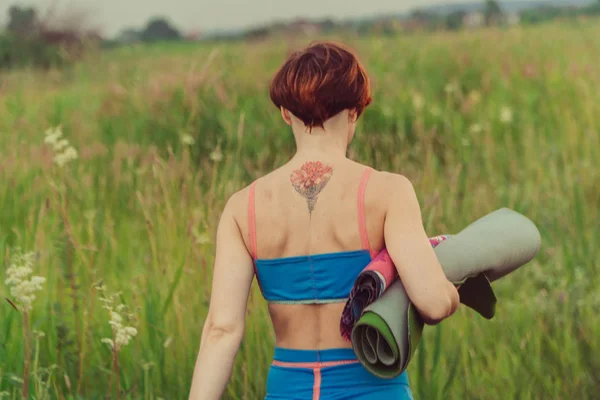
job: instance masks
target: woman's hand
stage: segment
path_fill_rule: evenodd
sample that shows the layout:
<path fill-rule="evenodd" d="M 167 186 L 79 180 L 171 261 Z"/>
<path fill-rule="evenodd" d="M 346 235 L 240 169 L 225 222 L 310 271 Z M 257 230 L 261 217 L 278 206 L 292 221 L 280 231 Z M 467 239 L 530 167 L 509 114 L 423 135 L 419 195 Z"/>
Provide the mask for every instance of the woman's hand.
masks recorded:
<path fill-rule="evenodd" d="M 235 210 L 245 209 L 245 198 L 238 193 L 229 200 L 222 215 L 217 232 L 216 254 L 209 311 L 203 329 L 199 352 L 196 363 L 189 398 L 191 400 L 219 400 L 224 391 L 231 374 L 235 357 L 244 334 L 244 322 L 248 297 L 254 274 L 253 261 L 246 248 L 238 225 L 234 216 Z"/>

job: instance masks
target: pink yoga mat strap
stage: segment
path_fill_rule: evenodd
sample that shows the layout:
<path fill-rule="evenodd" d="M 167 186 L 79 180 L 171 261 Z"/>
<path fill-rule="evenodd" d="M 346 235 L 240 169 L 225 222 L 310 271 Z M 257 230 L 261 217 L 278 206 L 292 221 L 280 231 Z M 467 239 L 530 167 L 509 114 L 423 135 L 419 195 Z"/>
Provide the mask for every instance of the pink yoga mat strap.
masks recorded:
<path fill-rule="evenodd" d="M 357 206 L 358 214 L 358 219 L 360 236 L 363 249 L 368 250 L 372 253 L 370 246 L 366 225 L 365 205 L 364 202 L 366 188 L 372 169 L 367 167 L 362 175 L 361 180 L 359 185 Z"/>

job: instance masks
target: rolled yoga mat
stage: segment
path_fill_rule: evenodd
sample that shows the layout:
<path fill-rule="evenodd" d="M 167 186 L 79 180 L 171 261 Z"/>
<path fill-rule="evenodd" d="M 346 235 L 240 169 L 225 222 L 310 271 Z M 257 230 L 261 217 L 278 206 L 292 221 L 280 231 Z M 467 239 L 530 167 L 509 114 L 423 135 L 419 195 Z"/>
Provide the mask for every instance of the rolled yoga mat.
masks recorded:
<path fill-rule="evenodd" d="M 340 332 L 343 338 L 350 342 L 352 329 L 362 314 L 365 308 L 379 298 L 385 291 L 398 277 L 398 272 L 385 248 L 377 254 L 363 271 L 357 277 L 351 290 L 340 320 Z M 448 235 L 441 235 L 428 239 L 434 249 L 440 243 L 448 238 Z"/>
<path fill-rule="evenodd" d="M 468 305 L 486 318 L 494 317 L 496 299 L 490 283 L 506 275 L 532 260 L 540 249 L 541 239 L 538 229 L 528 218 L 507 208 L 502 208 L 482 217 L 457 234 L 449 237 L 435 246 L 434 251 L 449 281 L 460 286 L 461 303 Z M 379 298 L 365 307 L 360 318 L 352 328 L 351 339 L 354 351 L 361 364 L 374 375 L 383 378 L 393 378 L 405 371 L 420 341 L 424 324 L 416 309 L 410 301 L 400 280 L 396 279 Z"/>

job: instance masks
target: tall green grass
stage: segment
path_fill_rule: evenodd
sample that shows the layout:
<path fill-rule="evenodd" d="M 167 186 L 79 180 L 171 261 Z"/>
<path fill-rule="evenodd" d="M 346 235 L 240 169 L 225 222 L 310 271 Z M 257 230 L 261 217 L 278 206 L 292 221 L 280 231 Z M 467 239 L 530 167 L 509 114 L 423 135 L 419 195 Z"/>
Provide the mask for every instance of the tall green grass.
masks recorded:
<path fill-rule="evenodd" d="M 13 72 L 0 76 L 0 254 L 6 263 L 17 247 L 39 253 L 34 273 L 47 279 L 30 316 L 33 329 L 46 335 L 30 338 L 35 361 L 30 392 L 37 400 L 48 386 L 46 398 L 75 399 L 116 398 L 116 391 L 107 392 L 113 371 L 112 349 L 100 340 L 111 336 L 108 313 L 102 307 L 96 285 L 101 282 L 136 313 L 138 335 L 118 355 L 121 399 L 181 399 L 187 396 L 209 298 L 216 224 L 228 195 L 285 161 L 294 151 L 292 136 L 268 99 L 268 81 L 289 50 L 308 43 L 275 41 L 242 44 L 131 47 L 90 55 L 88 60 L 67 71 Z M 600 29 L 596 20 L 577 24 L 554 24 L 539 27 L 388 38 L 341 38 L 357 50 L 372 77 L 374 102 L 362 116 L 349 156 L 378 168 L 405 174 L 413 181 L 421 202 L 428 234 L 453 233 L 494 208 L 511 207 L 535 221 L 544 237 L 542 251 L 532 263 L 495 285 L 499 302 L 497 316 L 489 322 L 464 309 L 436 328 L 427 328 L 417 356 L 408 372 L 417 399 L 595 399 L 600 392 L 600 319 L 598 223 L 600 200 Z M 225 398 L 250 400 L 262 398 L 274 340 L 264 302 L 255 286 L 249 303 L 246 333 Z M 19 398 L 24 361 L 22 317 L 4 299 L 0 311 L 0 390 L 10 398 Z M 61 169 L 52 163 L 52 150 L 43 143 L 45 129 L 58 125 L 79 152 L 79 159 Z M 183 144 L 186 134 L 196 139 L 193 145 Z M 8 297 L 8 288 L 1 284 L 2 297 Z"/>

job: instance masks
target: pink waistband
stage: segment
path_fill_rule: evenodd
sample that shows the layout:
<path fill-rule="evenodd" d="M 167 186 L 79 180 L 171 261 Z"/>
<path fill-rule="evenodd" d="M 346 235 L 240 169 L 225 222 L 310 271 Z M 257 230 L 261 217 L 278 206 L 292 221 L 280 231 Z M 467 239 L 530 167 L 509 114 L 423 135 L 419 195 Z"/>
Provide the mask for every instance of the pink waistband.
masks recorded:
<path fill-rule="evenodd" d="M 297 368 L 318 369 L 337 366 L 343 365 L 354 364 L 360 362 L 357 360 L 343 360 L 337 361 L 315 362 L 286 362 L 275 360 L 272 363 L 272 365 L 282 367 L 293 368 Z"/>

